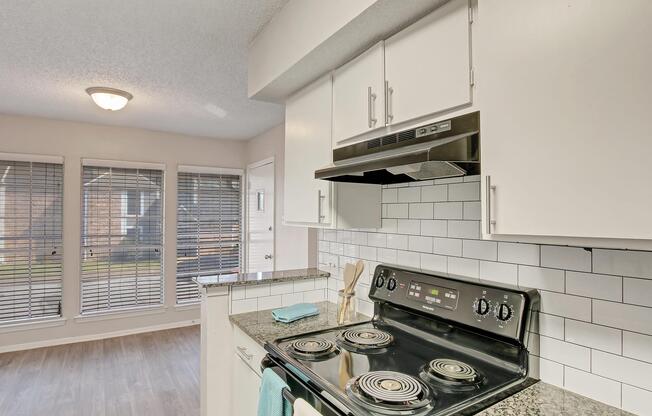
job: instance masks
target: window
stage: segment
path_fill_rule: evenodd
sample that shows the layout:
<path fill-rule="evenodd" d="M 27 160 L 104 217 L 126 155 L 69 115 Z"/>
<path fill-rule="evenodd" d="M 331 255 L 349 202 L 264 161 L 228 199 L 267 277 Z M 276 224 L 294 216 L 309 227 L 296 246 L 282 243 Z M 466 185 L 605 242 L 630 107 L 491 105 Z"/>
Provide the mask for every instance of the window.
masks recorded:
<path fill-rule="evenodd" d="M 193 277 L 239 272 L 241 268 L 242 226 L 241 178 L 240 174 L 217 174 L 186 172 L 179 172 L 178 177 L 177 230 L 177 303 L 195 302 L 199 297 L 197 285 L 191 281 Z"/>
<path fill-rule="evenodd" d="M 61 316 L 62 283 L 62 197 L 63 165 L 59 163 L 41 163 L 25 161 L 12 161 L 0 160 L 0 323 Z"/>
<path fill-rule="evenodd" d="M 82 190 L 81 302 L 81 314 L 163 304 L 163 265 L 162 261 L 163 239 L 163 171 L 158 169 L 107 167 L 89 165 L 83 167 Z"/>

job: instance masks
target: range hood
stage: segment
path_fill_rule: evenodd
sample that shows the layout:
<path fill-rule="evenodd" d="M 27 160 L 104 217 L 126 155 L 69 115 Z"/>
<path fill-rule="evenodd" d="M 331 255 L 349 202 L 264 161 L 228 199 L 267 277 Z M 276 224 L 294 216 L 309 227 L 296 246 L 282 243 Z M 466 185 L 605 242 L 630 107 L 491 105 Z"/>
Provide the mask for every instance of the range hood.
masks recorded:
<path fill-rule="evenodd" d="M 414 129 L 392 134 L 343 147 L 333 150 L 333 164 L 315 172 L 315 178 L 333 181 L 378 184 L 387 184 L 480 174 L 480 166 L 479 111 L 418 127 Z"/>

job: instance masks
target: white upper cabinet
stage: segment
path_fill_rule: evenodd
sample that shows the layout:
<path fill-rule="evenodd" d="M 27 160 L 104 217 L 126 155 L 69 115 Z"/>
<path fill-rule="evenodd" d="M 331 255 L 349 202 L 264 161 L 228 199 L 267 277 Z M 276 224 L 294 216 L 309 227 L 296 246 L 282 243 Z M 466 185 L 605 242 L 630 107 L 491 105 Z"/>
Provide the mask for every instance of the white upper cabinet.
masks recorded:
<path fill-rule="evenodd" d="M 383 43 L 380 42 L 350 62 L 335 71 L 333 78 L 333 143 L 336 147 L 345 140 L 378 128 L 385 126 L 384 64 Z"/>
<path fill-rule="evenodd" d="M 381 189 L 379 185 L 374 185 L 347 183 L 337 183 L 314 179 L 314 172 L 332 163 L 331 129 L 332 82 L 329 75 L 308 86 L 292 97 L 286 104 L 285 146 L 284 205 L 283 220 L 284 224 L 325 228 L 376 228 L 381 226 Z"/>
<path fill-rule="evenodd" d="M 330 74 L 309 86 L 290 98 L 286 104 L 285 141 L 284 208 L 283 222 L 327 225 L 331 223 L 331 182 L 314 179 L 314 171 L 331 163 L 331 116 L 332 84 Z"/>
<path fill-rule="evenodd" d="M 470 18 L 469 0 L 451 0 L 424 18 L 385 41 L 385 76 L 387 83 L 387 124 L 396 124 L 427 115 L 441 112 L 471 103 Z"/>
<path fill-rule="evenodd" d="M 652 240 L 652 171 L 650 164 L 652 149 L 650 114 L 652 107 L 652 82 L 649 74 L 652 63 L 652 2 L 646 0 L 610 1 L 562 0 L 481 0 L 478 13 L 480 52 L 477 75 L 479 104 L 481 109 L 482 169 L 484 177 L 489 176 L 494 190 L 490 190 L 491 204 L 483 210 L 485 223 L 488 215 L 495 225 L 491 227 L 491 234 L 504 235 L 551 236 Z"/>

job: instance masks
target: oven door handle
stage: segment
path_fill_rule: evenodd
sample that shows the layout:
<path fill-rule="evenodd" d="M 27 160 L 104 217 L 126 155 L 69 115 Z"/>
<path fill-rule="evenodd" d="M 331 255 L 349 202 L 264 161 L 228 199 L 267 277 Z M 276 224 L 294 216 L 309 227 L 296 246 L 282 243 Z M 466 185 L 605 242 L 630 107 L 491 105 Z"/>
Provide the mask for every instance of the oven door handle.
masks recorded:
<path fill-rule="evenodd" d="M 289 402 L 292 405 L 294 405 L 295 400 L 296 402 L 296 397 L 292 394 L 289 388 L 285 388 L 282 390 L 282 394 L 285 400 Z"/>

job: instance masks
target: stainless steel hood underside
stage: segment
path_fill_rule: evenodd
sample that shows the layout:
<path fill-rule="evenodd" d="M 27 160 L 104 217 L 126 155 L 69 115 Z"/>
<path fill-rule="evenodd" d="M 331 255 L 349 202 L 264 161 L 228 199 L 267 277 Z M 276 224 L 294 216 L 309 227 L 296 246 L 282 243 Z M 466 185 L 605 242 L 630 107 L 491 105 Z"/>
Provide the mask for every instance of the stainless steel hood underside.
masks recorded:
<path fill-rule="evenodd" d="M 334 165 L 315 171 L 315 178 L 334 181 L 379 184 L 386 184 L 480 174 L 480 153 L 479 112 L 474 112 L 447 120 L 340 148 L 333 150 Z"/>

